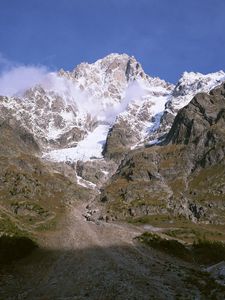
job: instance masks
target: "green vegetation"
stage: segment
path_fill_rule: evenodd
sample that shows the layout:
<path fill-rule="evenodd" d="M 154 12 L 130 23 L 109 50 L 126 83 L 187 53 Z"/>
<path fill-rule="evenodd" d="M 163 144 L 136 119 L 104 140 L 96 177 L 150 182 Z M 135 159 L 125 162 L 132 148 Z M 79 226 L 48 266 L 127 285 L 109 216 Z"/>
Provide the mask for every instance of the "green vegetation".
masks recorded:
<path fill-rule="evenodd" d="M 0 264 L 7 264 L 14 260 L 22 258 L 26 256 L 31 253 L 33 249 L 37 247 L 36 243 L 33 239 L 33 237 L 30 232 L 24 230 L 18 226 L 16 222 L 12 221 L 7 215 L 1 212 L 0 217 Z"/>
<path fill-rule="evenodd" d="M 56 230 L 58 222 L 59 222 L 60 217 L 59 215 L 56 217 L 54 217 L 50 219 L 45 222 L 39 224 L 35 226 L 35 231 L 49 231 Z"/>
<path fill-rule="evenodd" d="M 184 260 L 196 263 L 205 265 L 214 264 L 219 262 L 225 260 L 225 244 L 219 241 L 199 240 L 195 242 L 190 246 L 187 246 L 174 239 L 170 239 L 166 238 L 154 233 L 146 232 L 139 237 L 139 241 L 146 244 L 151 247 L 157 249 L 170 255 L 172 255 Z"/>
<path fill-rule="evenodd" d="M 17 226 L 15 222 L 11 221 L 11 219 L 6 215 L 2 213 L 0 215 L 0 234 L 3 234 L 17 236 L 21 236 L 28 235 L 28 233 L 24 231 Z"/>
<path fill-rule="evenodd" d="M 32 240 L 27 237 L 14 236 L 10 236 L 4 235 L 0 237 L 0 264 L 7 264 L 14 260 L 16 260 L 24 257 L 31 253 L 37 246 L 37 244 Z"/>
<path fill-rule="evenodd" d="M 137 224 L 149 224 L 153 226 L 165 228 L 172 227 L 177 227 L 181 225 L 188 224 L 192 223 L 186 219 L 182 216 L 174 216 L 167 214 L 154 214 L 152 215 L 147 215 L 139 217 L 132 217 L 127 218 L 127 222 L 139 225 Z"/>
<path fill-rule="evenodd" d="M 194 224 L 190 224 L 189 226 L 177 228 L 170 229 L 165 231 L 166 235 L 171 236 L 169 237 L 177 238 L 184 241 L 189 243 L 193 243 L 194 241 L 203 240 L 207 239 L 211 241 L 225 240 L 225 235 L 224 230 L 223 228 L 217 229 L 212 226 L 208 225 L 203 226 Z"/>
<path fill-rule="evenodd" d="M 34 213 L 40 216 L 47 217 L 51 214 L 48 211 L 38 204 L 30 201 L 14 201 L 11 203 L 11 207 L 17 215 L 20 210 L 26 210 Z"/>
<path fill-rule="evenodd" d="M 193 243 L 192 247 L 192 251 L 195 262 L 206 265 L 221 262 L 219 261 L 225 260 L 225 244 L 221 242 L 217 241 L 202 240 L 198 240 L 198 241 Z"/>
<path fill-rule="evenodd" d="M 148 224 L 155 227 L 161 228 L 162 232 L 172 238 L 181 240 L 189 244 L 199 240 L 220 241 L 225 241 L 225 225 L 221 224 L 210 224 L 194 223 L 187 219 L 183 216 L 175 216 L 167 214 L 157 214 L 152 215 L 147 215 L 139 217 L 132 217 L 130 216 L 126 218 L 126 221 L 132 224 L 139 225 L 143 225 Z"/>
<path fill-rule="evenodd" d="M 191 251 L 186 247 L 182 244 L 176 240 L 163 238 L 157 234 L 146 232 L 140 236 L 139 240 L 144 243 L 151 247 L 164 252 L 170 255 L 172 255 L 187 261 L 191 261 L 192 260 L 191 255 Z"/>
<path fill-rule="evenodd" d="M 200 292 L 201 296 L 202 296 L 206 297 L 203 299 L 213 299 L 217 300 L 223 299 L 223 295 L 225 295 L 225 287 L 216 282 L 216 280 L 214 279 L 206 272 L 194 270 L 190 270 L 184 280 L 185 284 L 193 290 L 193 286 L 196 286 Z"/>

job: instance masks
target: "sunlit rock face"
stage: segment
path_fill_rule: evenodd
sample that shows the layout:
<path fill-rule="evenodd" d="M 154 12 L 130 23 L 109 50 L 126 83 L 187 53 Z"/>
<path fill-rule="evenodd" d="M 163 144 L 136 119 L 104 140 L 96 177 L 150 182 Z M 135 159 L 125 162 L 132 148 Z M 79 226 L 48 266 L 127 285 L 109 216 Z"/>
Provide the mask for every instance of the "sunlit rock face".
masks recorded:
<path fill-rule="evenodd" d="M 178 111 L 171 128 L 164 141 L 153 147 L 141 147 L 126 154 L 119 166 L 116 173 L 102 191 L 100 198 L 106 205 L 110 215 L 124 219 L 133 218 L 147 218 L 151 220 L 156 216 L 160 218 L 172 218 L 181 216 L 192 221 L 207 224 L 225 224 L 224 212 L 225 202 L 224 176 L 225 164 L 225 83 L 206 93 L 199 93 L 184 107 Z"/>
<path fill-rule="evenodd" d="M 213 87 L 220 84 L 225 78 L 223 71 L 206 75 L 198 73 L 184 73 L 176 85 L 168 83 L 158 78 L 147 75 L 138 61 L 132 56 L 125 54 L 111 54 L 91 64 L 82 63 L 73 70 L 47 73 L 40 83 L 11 97 L 0 97 L 0 104 L 2 117 L 7 119 L 14 118 L 32 134 L 46 158 L 58 161 L 65 161 L 88 160 L 94 157 L 99 158 L 105 157 L 120 160 L 129 150 L 146 145 L 158 144 L 168 132 L 179 109 L 188 104 L 196 93 L 207 92 Z"/>

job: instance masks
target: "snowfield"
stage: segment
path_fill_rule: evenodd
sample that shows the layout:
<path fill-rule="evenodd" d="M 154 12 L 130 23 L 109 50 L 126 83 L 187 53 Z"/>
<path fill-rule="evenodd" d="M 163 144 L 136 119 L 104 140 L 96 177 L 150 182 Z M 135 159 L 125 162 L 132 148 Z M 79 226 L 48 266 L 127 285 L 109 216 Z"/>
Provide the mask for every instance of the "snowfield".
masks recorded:
<path fill-rule="evenodd" d="M 73 162 L 78 160 L 87 161 L 93 158 L 102 158 L 102 153 L 103 147 L 105 143 L 109 129 L 109 125 L 100 125 L 93 130 L 95 131 L 90 132 L 83 140 L 78 143 L 77 147 L 67 148 L 56 150 L 54 150 L 44 154 L 43 156 L 45 159 L 49 159 L 55 161 L 62 162 L 69 161 Z"/>

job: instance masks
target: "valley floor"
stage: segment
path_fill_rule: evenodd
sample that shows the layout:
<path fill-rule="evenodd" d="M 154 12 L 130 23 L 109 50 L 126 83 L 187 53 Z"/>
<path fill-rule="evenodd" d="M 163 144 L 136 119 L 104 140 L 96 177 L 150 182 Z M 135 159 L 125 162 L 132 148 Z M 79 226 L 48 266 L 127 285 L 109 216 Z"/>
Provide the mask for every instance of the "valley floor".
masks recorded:
<path fill-rule="evenodd" d="M 125 224 L 101 222 L 98 224 L 86 221 L 84 214 L 86 205 L 80 203 L 77 207 L 73 207 L 61 225 L 61 230 L 56 234 L 46 235 L 43 241 L 43 245 L 30 256 L 13 265 L 3 268 L 0 272 L 0 299 L 9 300 L 29 299 L 56 300 L 89 299 L 94 300 L 123 299 L 208 299 L 200 294 L 199 288 L 190 282 L 190 277 L 198 271 L 194 266 L 165 255 L 139 244 L 134 238 L 144 232 L 143 228 Z"/>

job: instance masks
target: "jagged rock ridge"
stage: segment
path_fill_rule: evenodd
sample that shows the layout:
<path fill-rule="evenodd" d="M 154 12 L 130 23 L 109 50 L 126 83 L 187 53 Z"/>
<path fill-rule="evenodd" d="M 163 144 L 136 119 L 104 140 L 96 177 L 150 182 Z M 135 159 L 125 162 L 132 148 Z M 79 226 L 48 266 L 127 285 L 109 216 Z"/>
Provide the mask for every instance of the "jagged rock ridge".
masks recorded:
<path fill-rule="evenodd" d="M 136 150 L 129 153 L 121 163 L 116 173 L 102 193 L 101 200 L 106 203 L 109 211 L 118 215 L 122 218 L 144 217 L 148 216 L 150 221 L 155 216 L 183 216 L 191 220 L 205 223 L 224 224 L 225 201 L 224 184 L 224 178 L 225 162 L 224 158 L 225 150 L 224 130 L 225 94 L 225 84 L 212 90 L 209 94 L 203 93 L 197 94 L 189 104 L 179 111 L 165 141 L 159 146 Z"/>
<path fill-rule="evenodd" d="M 61 70 L 57 73 L 51 73 L 46 76 L 46 80 L 40 84 L 21 94 L 14 97 L 1 97 L 0 106 L 5 118 L 16 118 L 34 137 L 43 151 L 60 150 L 51 152 L 45 157 L 58 161 L 65 161 L 88 160 L 92 157 L 101 157 L 102 146 L 107 137 L 104 155 L 109 158 L 120 159 L 126 151 L 147 143 L 153 144 L 161 136 L 167 133 L 178 110 L 189 102 L 196 93 L 203 91 L 209 91 L 213 86 L 217 85 L 225 79 L 225 75 L 222 71 L 206 75 L 198 73 L 185 73 L 176 86 L 157 78 L 152 77 L 146 74 L 140 64 L 136 59 L 125 54 L 111 54 L 91 64 L 85 63 L 80 64 L 72 72 Z M 90 150 L 86 153 L 84 148 L 95 149 L 92 154 Z M 79 145 L 81 140 L 85 141 Z"/>

